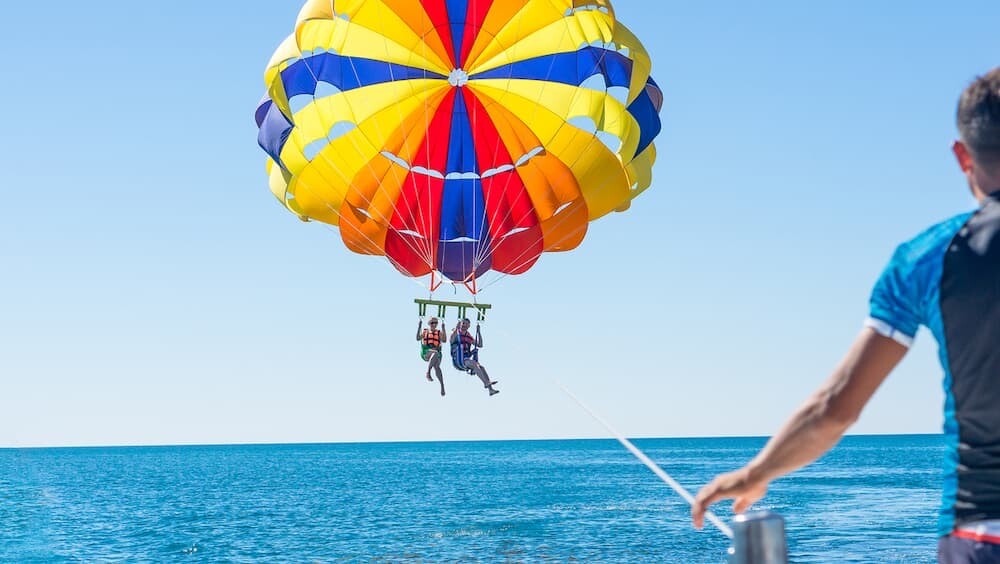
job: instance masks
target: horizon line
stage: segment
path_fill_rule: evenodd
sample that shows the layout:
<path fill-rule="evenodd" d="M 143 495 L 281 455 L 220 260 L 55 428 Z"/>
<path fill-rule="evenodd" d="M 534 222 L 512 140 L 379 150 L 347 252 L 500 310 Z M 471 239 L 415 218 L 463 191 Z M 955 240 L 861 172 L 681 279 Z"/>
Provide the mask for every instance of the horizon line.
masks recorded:
<path fill-rule="evenodd" d="M 614 437 L 566 437 L 562 438 L 531 438 L 485 439 L 405 440 L 312 441 L 290 442 L 256 442 L 130 444 L 56 445 L 1 446 L 0 451 L 27 450 L 117 449 L 161 448 L 217 448 L 221 447 L 332 446 L 365 445 L 403 445 L 481 443 L 536 442 L 597 441 L 617 441 Z M 758 439 L 769 439 L 771 435 L 718 435 L 714 436 L 631 436 L 626 438 L 633 441 L 654 440 Z M 943 433 L 859 433 L 845 434 L 842 438 L 861 437 L 918 437 L 943 436 Z"/>

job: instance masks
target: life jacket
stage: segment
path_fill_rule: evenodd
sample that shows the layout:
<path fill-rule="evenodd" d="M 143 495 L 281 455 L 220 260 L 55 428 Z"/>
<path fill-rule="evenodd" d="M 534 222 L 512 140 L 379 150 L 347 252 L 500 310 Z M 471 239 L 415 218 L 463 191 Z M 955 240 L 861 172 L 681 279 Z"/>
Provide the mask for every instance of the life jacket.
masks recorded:
<path fill-rule="evenodd" d="M 463 355 L 467 357 L 471 352 L 472 345 L 475 343 L 475 338 L 469 333 L 460 333 L 459 336 L 460 336 Z"/>
<path fill-rule="evenodd" d="M 424 328 L 422 336 L 422 344 L 427 347 L 438 349 L 441 347 L 442 335 L 441 330 L 437 329 L 433 330 Z"/>

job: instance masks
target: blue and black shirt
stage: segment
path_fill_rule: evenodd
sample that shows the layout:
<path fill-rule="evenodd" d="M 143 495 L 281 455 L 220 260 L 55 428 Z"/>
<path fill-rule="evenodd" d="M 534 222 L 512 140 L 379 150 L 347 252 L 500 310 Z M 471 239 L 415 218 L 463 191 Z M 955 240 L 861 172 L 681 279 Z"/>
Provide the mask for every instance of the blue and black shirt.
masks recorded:
<path fill-rule="evenodd" d="M 909 347 L 920 325 L 928 327 L 939 344 L 939 357 L 944 370 L 944 431 L 947 447 L 939 534 L 946 535 L 965 523 L 989 519 L 1000 519 L 1000 192 L 993 192 L 977 211 L 956 216 L 934 226 L 899 247 L 875 286 L 870 301 L 870 316 L 867 325 Z"/>

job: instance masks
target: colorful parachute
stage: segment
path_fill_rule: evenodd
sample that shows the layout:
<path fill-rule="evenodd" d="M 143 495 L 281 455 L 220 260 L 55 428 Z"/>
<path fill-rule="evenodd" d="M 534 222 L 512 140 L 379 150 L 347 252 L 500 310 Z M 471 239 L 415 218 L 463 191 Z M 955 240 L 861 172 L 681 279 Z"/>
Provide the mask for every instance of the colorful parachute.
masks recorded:
<path fill-rule="evenodd" d="M 345 246 L 357 253 L 386 256 L 399 271 L 414 278 L 434 273 L 456 282 L 470 282 L 490 270 L 512 275 L 527 271 L 543 252 L 571 250 L 581 243 L 590 220 L 628 208 L 630 201 L 650 184 L 662 94 L 650 75 L 650 59 L 637 38 L 616 20 L 608 0 L 309 0 L 300 12 L 295 31 L 276 51 L 265 72 L 267 93 L 256 111 L 260 146 L 266 151 L 271 190 L 287 208 L 301 218 L 338 226 Z"/>

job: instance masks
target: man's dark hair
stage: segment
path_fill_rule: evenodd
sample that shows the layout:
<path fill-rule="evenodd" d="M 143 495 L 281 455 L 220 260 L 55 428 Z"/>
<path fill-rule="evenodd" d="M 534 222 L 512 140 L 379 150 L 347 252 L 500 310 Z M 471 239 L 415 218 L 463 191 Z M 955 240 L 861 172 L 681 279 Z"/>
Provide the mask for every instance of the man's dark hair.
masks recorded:
<path fill-rule="evenodd" d="M 957 112 L 957 124 L 961 138 L 973 155 L 977 162 L 993 171 L 1000 171 L 1000 67 L 997 67 L 972 82 L 961 95 Z"/>

